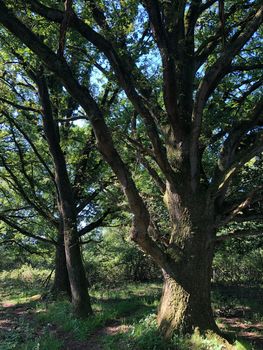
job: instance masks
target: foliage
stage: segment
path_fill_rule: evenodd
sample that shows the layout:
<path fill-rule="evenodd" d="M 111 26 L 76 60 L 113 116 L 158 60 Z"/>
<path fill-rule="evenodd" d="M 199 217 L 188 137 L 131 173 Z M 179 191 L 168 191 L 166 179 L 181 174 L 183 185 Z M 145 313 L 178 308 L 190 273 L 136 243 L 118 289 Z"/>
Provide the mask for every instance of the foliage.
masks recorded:
<path fill-rule="evenodd" d="M 184 294 L 182 301 L 189 300 L 189 307 L 199 310 L 200 304 L 207 308 L 203 315 L 210 315 L 204 323 L 198 312 L 191 312 L 192 317 L 185 317 L 188 308 L 184 307 L 177 325 L 173 325 L 172 316 L 164 318 L 169 327 L 192 329 L 200 322 L 200 327 L 215 327 L 209 305 L 210 283 L 200 283 L 197 291 L 198 280 L 209 281 L 215 244 L 233 237 L 258 236 L 262 234 L 262 207 L 263 193 L 260 178 L 262 171 L 262 34 L 263 8 L 259 0 L 225 1 L 169 1 L 109 0 L 65 2 L 66 8 L 52 0 L 46 2 L 2 0 L 0 4 L 1 40 L 1 79 L 3 107 L 1 111 L 1 159 L 0 168 L 2 183 L 0 198 L 4 205 L 1 220 L 6 223 L 1 227 L 2 237 L 10 243 L 44 249 L 35 240 L 48 243 L 57 235 L 51 222 L 56 222 L 56 229 L 62 225 L 68 235 L 65 240 L 68 261 L 81 236 L 82 243 L 92 243 L 104 238 L 105 242 L 96 247 L 83 249 L 91 275 L 91 282 L 111 283 L 114 278 L 125 279 L 128 273 L 138 280 L 149 278 L 156 274 L 146 255 L 150 256 Z M 245 240 L 254 250 L 237 265 L 245 246 L 231 239 L 216 255 L 214 281 L 244 282 L 255 260 L 258 270 L 248 283 L 256 282 L 262 263 L 262 248 Z M 132 222 L 131 237 L 146 254 L 134 253 L 132 245 L 124 247 L 119 237 L 95 229 L 86 242 L 83 232 L 89 225 L 90 220 L 111 213 L 116 204 L 122 211 L 120 221 L 130 211 L 128 218 Z M 58 169 L 64 171 L 64 181 L 57 181 L 59 171 L 55 171 L 55 187 L 46 175 L 52 175 L 56 167 L 50 162 L 49 151 Z M 20 126 L 37 145 L 42 154 L 39 158 Z M 46 125 L 49 115 L 54 136 L 48 138 Z M 82 265 L 81 258 L 77 267 L 68 262 L 69 277 L 74 275 L 69 271 Z M 228 270 L 220 272 L 225 256 L 229 264 Z M 46 81 L 46 94 L 41 93 L 39 81 Z M 89 159 L 84 146 L 93 140 Z M 22 234 L 32 221 L 33 233 Z M 60 200 L 61 194 L 69 194 L 70 200 Z M 232 267 L 237 273 L 229 278 L 228 272 Z M 85 201 L 94 195 L 97 199 L 96 203 Z M 113 186 L 108 190 L 103 175 Z M 119 194 L 120 187 L 126 196 L 124 201 Z M 200 347 L 205 341 L 195 338 Z M 57 153 L 63 161 L 56 163 Z M 70 213 L 70 217 L 62 217 L 65 212 Z M 19 196 L 21 186 L 25 195 Z M 128 220 L 120 224 L 122 230 Z M 72 231 L 73 223 L 79 228 Z M 114 218 L 110 214 L 108 224 Z M 120 250 L 121 256 L 115 254 Z"/>
<path fill-rule="evenodd" d="M 0 272 L 1 294 L 2 298 L 10 298 L 17 303 L 24 301 L 25 299 L 34 294 L 38 294 L 45 290 L 45 282 L 49 276 L 51 271 L 47 269 L 34 268 L 30 265 L 25 264 L 16 269 L 10 270 L 5 270 Z"/>
<path fill-rule="evenodd" d="M 222 243 L 220 243 L 216 252 L 213 264 L 213 282 L 225 285 L 244 285 L 253 286 L 262 285 L 263 281 L 262 277 L 263 263 L 262 238 L 261 236 L 253 238 L 241 238 L 231 239 Z"/>
<path fill-rule="evenodd" d="M 107 285 L 112 286 L 121 285 L 127 282 L 146 282 L 153 281 L 160 278 L 161 276 L 160 272 L 149 257 L 145 255 L 142 251 L 138 250 L 134 243 L 129 240 L 126 227 L 120 225 L 116 228 L 104 229 L 101 237 L 102 241 L 99 243 L 91 244 L 83 250 L 83 254 L 86 266 L 87 273 L 89 277 L 89 281 L 92 286 L 94 283 L 97 289 L 99 285 L 103 286 Z"/>

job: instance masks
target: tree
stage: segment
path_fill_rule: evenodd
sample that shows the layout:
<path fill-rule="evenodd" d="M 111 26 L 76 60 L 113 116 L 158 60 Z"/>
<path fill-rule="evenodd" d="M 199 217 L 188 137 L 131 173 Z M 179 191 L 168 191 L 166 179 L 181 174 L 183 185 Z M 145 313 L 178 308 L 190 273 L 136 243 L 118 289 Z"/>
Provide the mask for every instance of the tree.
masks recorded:
<path fill-rule="evenodd" d="M 41 116 L 41 105 L 36 102 L 39 98 L 37 91 L 38 81 L 33 71 L 27 65 L 28 76 L 24 75 L 22 79 L 13 75 L 12 69 L 16 72 L 17 66 L 25 63 L 19 59 L 4 69 L 5 75 L 2 86 L 3 97 L 0 96 L 3 106 L 1 110 L 1 117 L 3 125 L 1 139 L 1 186 L 1 192 L 2 208 L 0 214 L 0 220 L 19 233 L 25 238 L 33 240 L 33 246 L 38 241 L 50 244 L 56 247 L 55 276 L 52 292 L 55 295 L 61 292 L 65 292 L 71 295 L 64 245 L 64 221 L 61 206 L 62 200 L 58 190 L 58 182 L 52 161 L 52 154 L 47 147 L 50 139 L 48 133 L 45 129 L 47 126 L 45 110 L 45 103 L 41 104 L 43 111 Z M 60 151 L 65 163 L 64 170 L 69 174 L 72 190 L 74 211 L 76 216 L 75 220 L 78 250 L 80 239 L 103 224 L 110 212 L 107 201 L 99 207 L 96 203 L 107 184 L 106 180 L 105 168 L 98 156 L 94 146 L 94 137 L 87 128 L 70 125 L 64 131 L 64 124 L 68 122 L 77 106 L 72 105 L 72 99 L 64 94 L 59 83 L 53 90 L 53 96 L 52 110 L 57 112 L 56 120 L 48 124 L 56 130 L 56 134 L 59 139 L 59 147 L 62 143 L 64 152 Z M 87 285 L 83 281 L 84 306 L 74 306 L 79 314 L 85 313 L 87 302 Z M 12 236 L 12 240 L 4 235 L 3 243 L 18 242 Z M 80 254 L 78 255 L 80 260 L 76 265 L 77 269 L 83 268 Z M 14 89 L 9 88 L 16 85 L 19 80 L 22 87 Z M 89 167 L 89 177 L 82 174 Z M 64 186 L 65 191 L 69 192 L 69 186 Z M 67 114 L 63 113 L 66 104 Z M 74 137 L 78 142 L 71 143 Z M 44 128 L 40 123 L 44 119 Z M 55 81 L 50 77 L 50 84 Z M 76 303 L 73 295 L 73 304 Z M 50 104 L 49 96 L 46 96 Z M 20 242 L 20 246 L 26 247 Z M 15 51 L 14 56 L 18 56 Z"/>
<path fill-rule="evenodd" d="M 162 268 L 164 276 L 164 288 L 158 315 L 158 321 L 160 328 L 166 336 L 171 336 L 174 330 L 191 333 L 196 326 L 203 332 L 208 329 L 219 332 L 213 317 L 210 300 L 210 288 L 211 270 L 216 234 L 220 226 L 227 224 L 237 216 L 241 209 L 246 208 L 258 192 L 257 201 L 262 201 L 262 189 L 255 188 L 232 198 L 231 185 L 235 175 L 239 173 L 247 162 L 262 151 L 262 100 L 258 92 L 262 82 L 258 77 L 258 69 L 262 68 L 260 40 L 263 7 L 259 1 L 220 1 L 219 14 L 216 0 L 170 1 L 146 0 L 83 2 L 64 1 L 66 10 L 52 1 L 45 5 L 37 1 L 26 0 L 17 8 L 9 1 L 1 1 L 0 6 L 0 22 L 44 63 L 47 71 L 52 71 L 63 84 L 71 96 L 77 100 L 89 118 L 95 134 L 98 148 L 116 175 L 126 196 L 133 218 L 131 233 L 132 239 Z M 125 154 L 114 132 L 114 109 L 104 110 L 98 102 L 97 95 L 92 90 L 92 82 L 83 82 L 81 72 L 76 75 L 69 59 L 73 49 L 66 44 L 68 34 L 86 40 L 86 58 L 105 75 L 105 80 L 120 89 L 119 101 L 125 99 L 126 121 L 122 128 L 127 140 L 140 152 L 140 167 L 147 170 L 154 179 L 164 197 L 165 204 L 170 218 L 170 232 L 165 234 L 155 221 L 149 207 L 140 193 L 138 185 L 132 177 L 133 168 L 129 169 L 125 161 Z M 39 32 L 35 25 L 39 18 L 53 24 L 57 34 L 57 44 L 47 45 L 48 36 Z M 124 109 L 119 105 L 120 120 L 123 124 Z M 222 109 L 222 97 L 225 105 Z"/>

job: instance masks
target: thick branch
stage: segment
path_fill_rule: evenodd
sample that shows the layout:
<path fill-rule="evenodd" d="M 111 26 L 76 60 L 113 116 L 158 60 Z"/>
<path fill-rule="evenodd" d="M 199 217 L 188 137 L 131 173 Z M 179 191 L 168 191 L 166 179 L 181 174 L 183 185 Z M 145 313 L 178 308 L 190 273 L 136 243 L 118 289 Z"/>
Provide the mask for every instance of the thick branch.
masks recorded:
<path fill-rule="evenodd" d="M 140 89 L 140 81 L 134 81 L 134 76 L 131 72 L 134 70 L 137 71 L 133 61 L 129 57 L 127 52 L 121 58 L 113 46 L 111 42 L 108 41 L 102 36 L 82 21 L 76 16 L 76 15 L 73 16 L 69 25 L 79 32 L 84 37 L 93 44 L 101 51 L 105 54 L 112 66 L 120 84 L 137 111 L 144 119 L 149 138 L 152 143 L 158 164 L 163 173 L 172 181 L 173 173 L 172 168 L 171 168 L 167 159 L 166 150 L 161 141 L 154 117 L 149 109 L 149 107 L 142 96 L 144 96 L 143 89 Z M 63 19 L 63 12 L 49 8 L 35 1 L 29 0 L 30 5 L 32 9 L 47 19 L 61 23 Z M 136 91 L 141 90 L 141 95 Z M 115 46 L 119 47 L 115 42 Z M 145 78 L 143 81 L 147 81 Z"/>
<path fill-rule="evenodd" d="M 163 70 L 163 83 L 164 101 L 169 120 L 176 140 L 179 144 L 182 141 L 189 128 L 190 123 L 192 99 L 192 84 L 194 61 L 193 55 L 194 41 L 194 36 L 192 35 L 185 39 L 184 17 L 185 7 L 185 1 L 174 1 L 160 2 L 153 0 L 144 0 L 149 17 L 154 37 L 161 54 Z M 197 10 L 198 5 L 194 8 Z"/>
<path fill-rule="evenodd" d="M 89 224 L 83 228 L 79 231 L 79 237 L 80 237 L 90 232 L 96 228 L 103 226 L 103 224 L 106 218 L 111 212 L 112 211 L 108 209 L 100 218 L 93 222 Z"/>

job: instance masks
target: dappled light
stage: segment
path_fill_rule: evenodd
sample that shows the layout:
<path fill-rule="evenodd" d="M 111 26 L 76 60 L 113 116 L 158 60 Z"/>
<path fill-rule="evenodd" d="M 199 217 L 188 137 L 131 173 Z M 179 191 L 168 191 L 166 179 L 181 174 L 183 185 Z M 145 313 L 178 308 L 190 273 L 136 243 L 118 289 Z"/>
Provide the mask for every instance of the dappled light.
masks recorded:
<path fill-rule="evenodd" d="M 0 350 L 263 350 L 263 184 L 263 100 L 262 96 L 263 40 L 263 3 L 259 0 L 64 0 L 0 0 L 0 298 Z"/>

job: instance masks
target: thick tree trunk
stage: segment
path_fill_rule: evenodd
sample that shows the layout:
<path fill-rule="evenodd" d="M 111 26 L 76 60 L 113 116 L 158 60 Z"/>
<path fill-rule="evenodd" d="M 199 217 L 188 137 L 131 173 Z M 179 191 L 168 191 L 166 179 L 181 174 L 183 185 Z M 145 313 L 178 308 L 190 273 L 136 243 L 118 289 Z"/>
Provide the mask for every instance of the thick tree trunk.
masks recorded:
<path fill-rule="evenodd" d="M 67 268 L 65 251 L 64 242 L 64 236 L 62 233 L 58 233 L 57 238 L 56 252 L 55 261 L 55 271 L 54 282 L 51 291 L 52 295 L 57 298 L 58 297 L 62 294 L 63 294 L 67 295 L 71 300 L 71 292 L 68 273 Z"/>
<path fill-rule="evenodd" d="M 205 195 L 201 191 L 195 195 L 183 194 L 184 187 L 180 195 L 168 183 L 166 194 L 166 202 L 173 225 L 173 230 L 167 250 L 169 257 L 174 262 L 174 266 L 168 269 L 163 266 L 164 278 L 164 285 L 163 292 L 158 314 L 158 323 L 161 330 L 165 336 L 170 337 L 174 331 L 185 333 L 192 333 L 197 327 L 202 333 L 211 330 L 219 334 L 218 326 L 216 326 L 212 312 L 210 295 L 211 287 L 212 264 L 214 251 L 213 240 L 215 236 L 214 227 L 214 208 L 206 199 Z"/>
<path fill-rule="evenodd" d="M 204 256 L 200 256 L 200 259 L 193 259 L 193 261 L 186 264 L 185 269 L 181 269 L 181 274 L 177 272 L 178 277 L 176 280 L 164 272 L 164 283 L 162 296 L 158 312 L 158 322 L 161 332 L 167 337 L 171 337 L 174 331 L 184 333 L 192 333 L 197 327 L 201 332 L 205 332 L 209 330 L 219 333 L 219 331 L 215 323 L 211 307 L 210 290 L 210 284 L 212 260 L 208 253 L 204 252 Z"/>
<path fill-rule="evenodd" d="M 80 317 L 85 317 L 92 314 L 92 310 L 89 296 L 88 292 L 88 288 L 87 281 L 81 255 L 79 243 L 78 233 L 74 224 L 67 223 L 64 227 L 64 236 L 66 259 L 67 263 L 67 267 L 70 283 L 71 292 L 72 296 L 72 302 L 74 309 L 75 314 Z"/>

